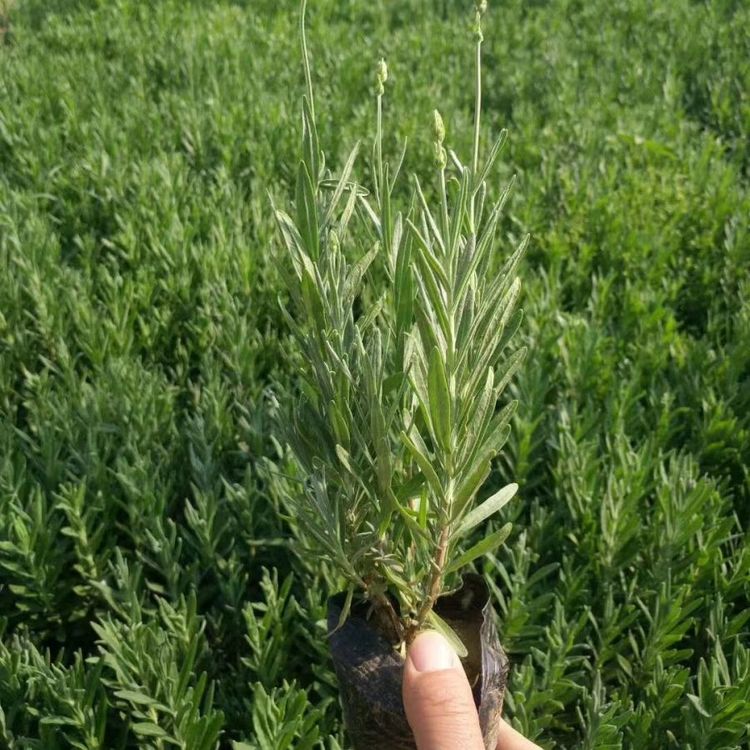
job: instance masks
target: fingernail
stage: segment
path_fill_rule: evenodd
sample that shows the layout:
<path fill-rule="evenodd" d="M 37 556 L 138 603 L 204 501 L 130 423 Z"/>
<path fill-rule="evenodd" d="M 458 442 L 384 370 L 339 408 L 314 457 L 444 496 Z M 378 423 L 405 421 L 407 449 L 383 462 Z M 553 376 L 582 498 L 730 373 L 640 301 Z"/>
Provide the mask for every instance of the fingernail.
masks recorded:
<path fill-rule="evenodd" d="M 435 631 L 428 631 L 418 635 L 409 648 L 408 655 L 413 665 L 418 672 L 430 672 L 454 668 L 457 662 L 457 655 L 445 638 Z"/>

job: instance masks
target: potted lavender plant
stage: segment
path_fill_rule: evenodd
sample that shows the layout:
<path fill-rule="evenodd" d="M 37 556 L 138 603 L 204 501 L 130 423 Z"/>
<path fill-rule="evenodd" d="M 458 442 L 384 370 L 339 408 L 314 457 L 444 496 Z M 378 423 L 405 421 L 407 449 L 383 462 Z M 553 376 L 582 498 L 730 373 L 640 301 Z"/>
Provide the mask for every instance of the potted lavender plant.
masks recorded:
<path fill-rule="evenodd" d="M 301 397 L 279 423 L 303 477 L 303 489 L 284 485 L 280 495 L 307 550 L 327 560 L 340 575 L 344 590 L 329 601 L 330 642 L 348 730 L 355 748 L 414 748 L 401 703 L 401 671 L 406 647 L 422 629 L 433 628 L 445 635 L 461 657 L 474 691 L 487 748 L 494 745 L 509 665 L 497 637 L 487 588 L 481 576 L 460 574 L 468 565 L 503 543 L 511 530 L 508 524 L 472 543 L 472 532 L 514 497 L 518 485 L 510 484 L 478 503 L 478 496 L 508 436 L 515 403 L 502 400 L 505 387 L 523 361 L 525 350 L 508 348 L 523 316 L 516 306 L 520 289 L 517 272 L 528 238 L 493 273 L 490 258 L 498 252 L 497 229 L 510 184 L 491 206 L 487 201 L 487 179 L 507 135 L 503 130 L 485 158 L 480 153 L 482 19 L 487 3 L 475 3 L 476 97 L 473 149 L 468 165 L 447 149 L 445 128 L 439 112 L 433 112 L 436 200 L 433 206 L 414 177 L 411 204 L 399 211 L 394 196 L 403 158 L 393 167 L 383 156 L 383 100 L 388 73 L 384 60 L 376 67 L 376 129 L 372 154 L 373 185 L 368 189 L 354 178 L 359 148 L 355 147 L 337 178 L 327 168 L 318 138 L 302 1 L 301 38 L 307 91 L 303 99 L 303 148 L 292 211 L 274 210 L 294 270 L 288 281 L 290 303 L 286 318 L 302 352 Z M 379 287 L 367 280 L 376 275 L 387 282 Z"/>

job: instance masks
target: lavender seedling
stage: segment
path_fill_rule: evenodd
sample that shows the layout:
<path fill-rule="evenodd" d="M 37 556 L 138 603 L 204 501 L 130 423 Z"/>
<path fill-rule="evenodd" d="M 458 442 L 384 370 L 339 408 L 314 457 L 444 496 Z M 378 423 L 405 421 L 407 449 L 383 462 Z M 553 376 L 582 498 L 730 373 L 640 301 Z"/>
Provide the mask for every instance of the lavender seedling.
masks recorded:
<path fill-rule="evenodd" d="M 441 114 L 432 113 L 437 202 L 434 206 L 415 176 L 410 207 L 398 209 L 394 196 L 404 155 L 393 167 L 383 156 L 383 104 L 389 72 L 381 59 L 375 70 L 376 130 L 372 155 L 373 186 L 369 191 L 353 176 L 359 149 L 355 146 L 336 180 L 327 169 L 319 142 L 304 25 L 303 1 L 301 34 L 307 91 L 303 101 L 303 159 L 299 162 L 294 212 L 274 212 L 294 269 L 288 284 L 292 303 L 286 317 L 304 356 L 299 378 L 302 394 L 289 417 L 285 436 L 304 475 L 304 491 L 286 490 L 283 500 L 304 541 L 333 564 L 348 586 L 342 622 L 355 601 L 366 601 L 385 620 L 398 643 L 407 645 L 420 630 L 433 626 L 451 639 L 460 654 L 467 652 L 459 638 L 434 610 L 439 596 L 457 587 L 459 571 L 503 543 L 511 530 L 508 524 L 470 545 L 471 533 L 515 496 L 517 485 L 511 483 L 477 505 L 475 501 L 508 437 L 515 401 L 498 406 L 507 385 L 523 361 L 524 349 L 508 350 L 520 322 L 518 269 L 528 237 L 494 273 L 491 260 L 498 252 L 497 229 L 511 185 L 489 206 L 487 179 L 508 134 L 502 131 L 484 160 L 480 153 L 482 2 L 475 4 L 476 91 L 473 151 L 468 165 L 446 147 L 447 135 Z M 368 273 L 378 266 L 387 282 L 381 289 L 367 283 Z"/>

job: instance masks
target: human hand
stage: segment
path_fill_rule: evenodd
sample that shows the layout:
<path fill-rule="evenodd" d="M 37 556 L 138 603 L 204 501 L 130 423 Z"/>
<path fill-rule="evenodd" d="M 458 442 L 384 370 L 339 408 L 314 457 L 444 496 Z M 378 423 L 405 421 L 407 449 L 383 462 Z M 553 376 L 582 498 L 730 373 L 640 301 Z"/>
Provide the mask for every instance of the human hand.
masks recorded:
<path fill-rule="evenodd" d="M 449 644 L 439 633 L 429 631 L 419 634 L 409 648 L 404 669 L 403 688 L 403 697 L 406 714 L 419 750 L 485 750 L 477 712 L 469 683 L 458 657 Z M 541 750 L 538 746 L 527 739 L 502 720 L 497 750 Z"/>

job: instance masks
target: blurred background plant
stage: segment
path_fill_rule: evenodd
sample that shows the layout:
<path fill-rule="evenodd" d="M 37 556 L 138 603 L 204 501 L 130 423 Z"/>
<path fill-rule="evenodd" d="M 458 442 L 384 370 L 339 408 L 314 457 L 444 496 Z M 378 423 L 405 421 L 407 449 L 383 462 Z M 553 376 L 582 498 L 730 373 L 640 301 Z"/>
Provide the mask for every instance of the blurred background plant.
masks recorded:
<path fill-rule="evenodd" d="M 8 39 L 11 25 L 11 16 L 12 12 L 15 8 L 16 4 L 16 0 L 0 0 L 0 43 L 4 42 Z"/>
<path fill-rule="evenodd" d="M 324 634 L 325 596 L 339 581 L 328 564 L 298 556 L 292 526 L 266 486 L 264 460 L 279 461 L 264 392 L 294 393 L 301 354 L 278 307 L 291 266 L 277 238 L 267 192 L 281 205 L 296 183 L 298 108 L 297 2 L 26 0 L 13 10 L 13 33 L 0 50 L 0 742 L 8 748 L 165 748 L 199 732 L 219 747 L 345 747 Z M 505 550 L 485 558 L 480 569 L 496 593 L 503 641 L 514 661 L 507 712 L 511 721 L 546 747 L 740 747 L 747 743 L 750 478 L 750 255 L 748 175 L 750 10 L 740 2 L 508 2 L 489 9 L 485 20 L 483 145 L 504 126 L 512 132 L 487 199 L 518 174 L 498 235 L 507 248 L 533 233 L 526 264 L 522 337 L 531 355 L 509 390 L 523 405 L 487 492 L 518 481 L 522 495 L 476 531 L 476 538 L 514 522 Z M 372 65 L 383 56 L 389 60 L 383 151 L 394 155 L 409 137 L 403 172 L 416 173 L 430 202 L 439 197 L 432 186 L 433 134 L 426 126 L 437 100 L 456 153 L 471 154 L 474 96 L 464 82 L 474 56 L 455 40 L 472 24 L 471 2 L 316 0 L 308 12 L 317 113 L 331 164 L 343 165 L 353 142 L 370 132 Z M 183 660 L 192 654 L 192 669 L 180 683 Z"/>

